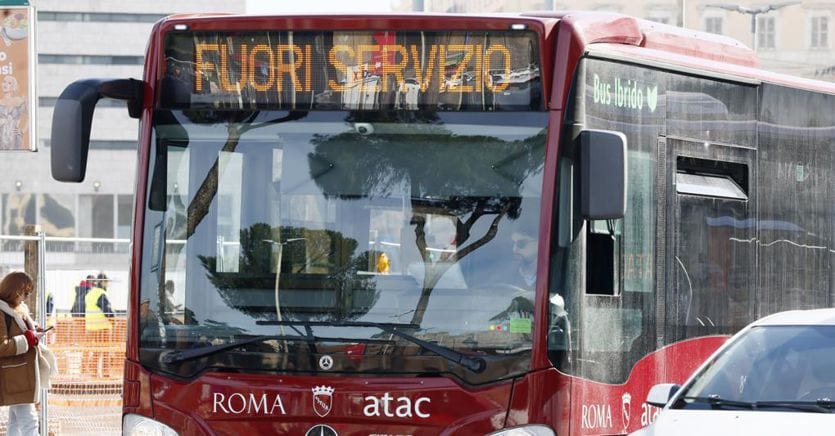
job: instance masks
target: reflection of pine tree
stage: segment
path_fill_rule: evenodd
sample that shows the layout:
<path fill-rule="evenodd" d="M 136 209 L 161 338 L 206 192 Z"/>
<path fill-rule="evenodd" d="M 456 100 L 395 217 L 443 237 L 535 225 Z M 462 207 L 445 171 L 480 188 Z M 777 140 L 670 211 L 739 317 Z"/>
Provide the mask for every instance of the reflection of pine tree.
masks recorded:
<path fill-rule="evenodd" d="M 318 230 L 296 227 L 271 228 L 268 224 L 259 223 L 240 231 L 240 255 L 238 272 L 230 273 L 217 271 L 217 258 L 213 256 L 198 256 L 212 283 L 225 303 L 230 307 L 257 319 L 275 320 L 275 307 L 262 302 L 272 302 L 275 283 L 274 245 L 271 241 L 298 240 L 284 245 L 282 257 L 280 289 L 292 289 L 296 291 L 311 291 L 311 297 L 303 308 L 294 307 L 291 302 L 282 302 L 282 313 L 286 319 L 335 320 L 347 320 L 359 318 L 372 307 L 379 297 L 375 284 L 372 280 L 363 278 L 357 273 L 367 269 L 370 253 L 364 252 L 355 254 L 358 246 L 357 241 L 330 230 Z M 315 296 L 321 296 L 321 291 L 333 291 L 335 298 L 323 300 L 311 310 L 310 304 Z M 318 271 L 312 272 L 307 270 L 313 263 Z M 310 247 L 306 244 L 308 240 L 314 241 Z"/>
<path fill-rule="evenodd" d="M 529 318 L 533 317 L 534 309 L 534 304 L 531 299 L 523 296 L 518 296 L 513 298 L 506 309 L 491 318 L 490 321 L 507 321 L 516 318 Z"/>

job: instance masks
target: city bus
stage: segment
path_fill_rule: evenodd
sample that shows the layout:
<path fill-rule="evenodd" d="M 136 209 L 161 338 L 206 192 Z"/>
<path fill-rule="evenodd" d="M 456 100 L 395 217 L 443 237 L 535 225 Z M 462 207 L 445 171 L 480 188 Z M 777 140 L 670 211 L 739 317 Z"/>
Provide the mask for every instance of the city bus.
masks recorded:
<path fill-rule="evenodd" d="M 68 86 L 54 106 L 51 154 L 53 178 L 71 183 L 84 180 L 93 110 L 100 97 L 126 100 L 129 115 L 140 120 L 123 398 L 123 429 L 126 434 L 471 435 L 621 435 L 648 425 L 659 411 L 643 402 L 652 384 L 682 381 L 730 335 L 755 318 L 783 309 L 832 306 L 835 138 L 834 85 L 762 71 L 752 50 L 731 39 L 615 14 L 546 12 L 511 15 L 462 15 L 172 16 L 157 22 L 149 39 L 143 79 L 83 79 Z"/>

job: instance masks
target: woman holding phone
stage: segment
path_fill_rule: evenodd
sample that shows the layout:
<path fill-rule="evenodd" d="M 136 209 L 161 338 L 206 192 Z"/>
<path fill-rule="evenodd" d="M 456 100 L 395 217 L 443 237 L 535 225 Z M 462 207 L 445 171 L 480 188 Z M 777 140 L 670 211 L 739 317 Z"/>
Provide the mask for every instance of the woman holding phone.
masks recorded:
<path fill-rule="evenodd" d="M 8 435 L 38 435 L 38 419 L 35 408 L 40 390 L 40 381 L 38 351 L 38 344 L 44 333 L 32 320 L 27 305 L 23 302 L 33 291 L 35 287 L 32 278 L 24 272 L 15 271 L 8 274 L 0 282 L 0 313 L 3 318 L 0 322 L 0 405 L 9 406 Z"/>

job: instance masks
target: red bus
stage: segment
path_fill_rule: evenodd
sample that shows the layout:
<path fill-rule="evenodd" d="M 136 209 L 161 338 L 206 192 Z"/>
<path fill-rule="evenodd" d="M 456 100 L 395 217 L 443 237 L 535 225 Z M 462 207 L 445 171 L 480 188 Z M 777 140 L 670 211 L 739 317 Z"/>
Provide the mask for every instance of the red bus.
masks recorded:
<path fill-rule="evenodd" d="M 174 16 L 156 23 L 149 42 L 143 80 L 82 80 L 69 85 L 56 104 L 52 134 L 52 175 L 60 181 L 83 181 L 93 110 L 99 97 L 123 99 L 140 124 L 124 396 L 124 432 L 203 434 L 412 435 L 433 434 L 558 435 L 623 434 L 649 424 L 657 411 L 642 402 L 653 383 L 680 382 L 731 334 L 754 318 L 783 309 L 833 305 L 832 255 L 835 117 L 832 85 L 759 71 L 754 53 L 731 39 L 600 12 L 507 16 L 419 15 L 290 16 Z"/>

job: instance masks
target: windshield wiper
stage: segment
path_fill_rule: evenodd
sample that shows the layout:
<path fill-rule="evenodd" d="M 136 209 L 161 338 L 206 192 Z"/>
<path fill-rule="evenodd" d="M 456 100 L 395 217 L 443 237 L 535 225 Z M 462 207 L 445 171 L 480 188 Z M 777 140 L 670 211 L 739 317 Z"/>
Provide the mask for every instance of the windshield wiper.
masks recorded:
<path fill-rule="evenodd" d="M 436 344 L 422 340 L 408 334 L 401 332 L 396 329 L 392 329 L 380 327 L 380 329 L 388 333 L 399 337 L 415 344 L 448 360 L 458 364 L 463 367 L 475 373 L 482 373 L 486 368 L 486 362 L 484 358 L 470 356 L 449 348 Z"/>
<path fill-rule="evenodd" d="M 305 336 L 269 335 L 261 335 L 252 337 L 229 343 L 209 346 L 185 350 L 179 350 L 170 352 L 161 356 L 161 361 L 167 364 L 171 364 L 203 357 L 236 348 L 245 345 L 271 340 L 295 340 L 308 341 L 311 339 Z"/>
<path fill-rule="evenodd" d="M 835 408 L 835 401 L 828 399 L 819 399 L 815 401 L 761 401 L 754 403 L 755 408 L 784 408 L 807 412 L 822 413 L 832 413 Z"/>
<path fill-rule="evenodd" d="M 681 399 L 705 403 L 709 404 L 712 408 L 721 409 L 727 407 L 736 408 L 751 409 L 755 409 L 755 403 L 740 401 L 723 399 L 717 394 L 712 394 L 706 397 L 686 396 Z"/>
<path fill-rule="evenodd" d="M 815 402 L 818 406 L 830 409 L 830 410 L 835 409 L 835 400 L 833 400 L 829 398 L 824 398 L 820 399 L 817 399 Z"/>
<path fill-rule="evenodd" d="M 726 407 L 731 408 L 738 408 L 754 410 L 759 409 L 766 409 L 783 408 L 796 410 L 805 412 L 824 413 L 832 413 L 835 408 L 835 401 L 826 398 L 813 401 L 766 401 L 750 402 L 722 399 L 718 394 L 713 394 L 706 397 L 684 396 L 684 400 L 707 403 L 713 408 L 721 409 Z"/>
<path fill-rule="evenodd" d="M 313 343 L 321 341 L 328 342 L 353 343 L 359 342 L 368 343 L 375 343 L 377 342 L 390 343 L 390 341 L 383 341 L 363 339 L 346 338 L 324 337 L 296 335 L 259 335 L 224 344 L 215 345 L 185 350 L 177 350 L 164 354 L 161 358 L 162 363 L 172 364 L 203 357 L 237 348 L 246 345 L 270 340 L 285 341 L 300 341 L 309 343 Z"/>
<path fill-rule="evenodd" d="M 364 322 L 351 322 L 335 321 L 331 322 L 315 321 L 260 321 L 256 324 L 263 325 L 293 325 L 316 326 L 339 327 L 364 327 L 377 328 L 386 333 L 393 335 L 417 345 L 420 347 L 461 366 L 475 373 L 482 373 L 486 368 L 486 360 L 481 357 L 470 356 L 450 348 L 446 347 L 420 339 L 398 330 L 402 328 L 409 329 L 417 329 L 420 325 L 412 324 L 384 323 Z"/>

